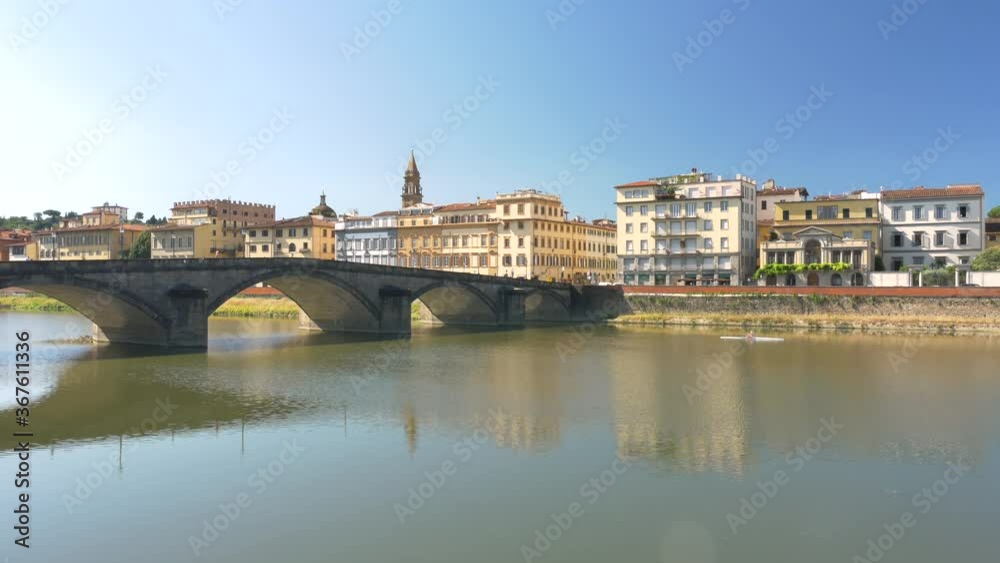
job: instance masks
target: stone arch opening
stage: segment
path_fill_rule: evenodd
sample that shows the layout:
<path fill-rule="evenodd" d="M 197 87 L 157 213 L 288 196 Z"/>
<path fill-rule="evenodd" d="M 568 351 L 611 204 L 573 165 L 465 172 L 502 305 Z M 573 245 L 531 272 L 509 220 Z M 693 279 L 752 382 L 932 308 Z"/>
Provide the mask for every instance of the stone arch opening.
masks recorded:
<path fill-rule="evenodd" d="M 527 294 L 525 298 L 525 320 L 533 322 L 566 322 L 571 319 L 570 306 L 564 299 L 554 292 L 542 289 L 537 289 Z"/>
<path fill-rule="evenodd" d="M 334 276 L 315 271 L 269 270 L 241 281 L 215 297 L 212 301 L 206 304 L 206 313 L 210 315 L 225 303 L 245 290 L 262 283 L 278 291 L 297 305 L 306 318 L 300 318 L 304 328 L 341 332 L 379 332 L 379 307 L 355 288 Z"/>
<path fill-rule="evenodd" d="M 498 319 L 496 305 L 492 299 L 480 290 L 468 284 L 451 282 L 437 282 L 426 286 L 412 294 L 413 302 L 418 302 L 417 311 L 421 320 L 446 324 L 482 325 L 495 325 Z"/>
<path fill-rule="evenodd" d="M 807 276 L 807 286 L 819 286 L 819 274 L 815 272 L 810 272 Z"/>
<path fill-rule="evenodd" d="M 66 280 L 42 279 L 34 281 L 0 284 L 0 288 L 15 287 L 38 293 L 61 302 L 92 322 L 99 329 L 88 334 L 80 334 L 77 326 L 68 324 L 63 334 L 51 335 L 53 340 L 75 340 L 85 337 L 93 337 L 96 341 L 115 342 L 125 342 L 157 346 L 167 345 L 169 336 L 169 321 L 162 313 L 121 287 L 95 282 L 81 278 Z"/>

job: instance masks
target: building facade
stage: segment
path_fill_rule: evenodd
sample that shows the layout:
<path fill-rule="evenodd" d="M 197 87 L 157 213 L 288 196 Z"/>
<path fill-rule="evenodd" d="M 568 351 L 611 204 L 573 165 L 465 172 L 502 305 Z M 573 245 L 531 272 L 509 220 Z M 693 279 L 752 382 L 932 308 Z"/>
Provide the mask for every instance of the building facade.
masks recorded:
<path fill-rule="evenodd" d="M 274 223 L 276 208 L 272 205 L 229 200 L 216 199 L 195 201 L 175 202 L 168 224 L 151 229 L 151 257 L 155 259 L 182 258 L 231 258 L 245 256 L 243 229 L 252 226 Z"/>
<path fill-rule="evenodd" d="M 617 244 L 621 282 L 627 285 L 738 285 L 749 282 L 756 265 L 756 184 L 751 179 L 739 176 L 735 179 L 713 178 L 711 174 L 694 170 L 690 173 L 616 186 L 617 228 Z"/>
<path fill-rule="evenodd" d="M 336 242 L 337 248 L 336 259 L 353 262 L 397 266 L 397 225 L 398 211 L 386 211 L 370 216 L 349 215 L 340 217 L 336 227 Z"/>
<path fill-rule="evenodd" d="M 809 193 L 805 187 L 794 187 L 790 188 L 778 187 L 773 179 L 768 179 L 756 196 L 757 202 L 756 218 L 757 224 L 757 243 L 758 249 L 764 241 L 770 240 L 770 234 L 775 221 L 775 207 L 777 203 L 804 201 L 808 199 Z"/>
<path fill-rule="evenodd" d="M 985 230 L 986 234 L 985 249 L 993 248 L 1000 246 L 1000 218 L 995 218 L 987 217 L 985 220 Z"/>
<path fill-rule="evenodd" d="M 881 210 L 883 217 L 882 253 L 885 266 L 889 271 L 897 271 L 905 267 L 912 269 L 968 265 L 985 247 L 985 222 L 984 191 L 979 184 L 949 186 L 945 188 L 918 188 L 898 190 L 884 190 L 881 194 Z"/>
<path fill-rule="evenodd" d="M 38 260 L 100 260 L 121 259 L 128 253 L 136 239 L 147 229 L 144 225 L 122 224 L 83 225 L 69 228 L 36 232 L 33 237 L 38 243 Z"/>
<path fill-rule="evenodd" d="M 305 258 L 331 260 L 336 258 L 336 240 L 337 214 L 326 202 L 326 194 L 321 194 L 319 204 L 310 211 L 309 215 L 276 221 L 262 222 L 242 229 L 244 256 L 248 258 Z"/>

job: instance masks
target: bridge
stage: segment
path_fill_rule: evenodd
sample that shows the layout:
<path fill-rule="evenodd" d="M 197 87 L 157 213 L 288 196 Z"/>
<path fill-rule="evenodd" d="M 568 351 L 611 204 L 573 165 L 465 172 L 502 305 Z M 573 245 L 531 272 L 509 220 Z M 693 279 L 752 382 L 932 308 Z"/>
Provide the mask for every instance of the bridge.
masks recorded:
<path fill-rule="evenodd" d="M 58 299 L 95 323 L 100 341 L 179 348 L 207 348 L 208 318 L 217 308 L 244 289 L 263 282 L 279 290 L 296 303 L 318 329 L 331 332 L 352 332 L 399 336 L 411 333 L 411 304 L 418 299 L 444 324 L 496 327 L 517 327 L 533 321 L 554 322 L 600 321 L 616 317 L 625 305 L 621 289 L 607 286 L 578 286 L 540 281 L 327 260 L 297 259 L 239 259 L 216 259 L 79 261 L 44 261 L 0 263 L 0 288 L 18 287 Z"/>

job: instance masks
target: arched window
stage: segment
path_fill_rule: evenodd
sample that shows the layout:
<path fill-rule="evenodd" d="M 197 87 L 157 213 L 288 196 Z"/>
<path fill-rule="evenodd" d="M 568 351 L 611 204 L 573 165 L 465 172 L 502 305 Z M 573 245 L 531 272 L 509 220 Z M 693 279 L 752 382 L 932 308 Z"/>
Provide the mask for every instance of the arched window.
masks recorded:
<path fill-rule="evenodd" d="M 794 274 L 787 274 L 785 278 L 785 285 L 788 286 L 795 286 L 796 284 L 796 275 Z"/>
<path fill-rule="evenodd" d="M 814 272 L 810 272 L 807 277 L 807 286 L 819 286 L 819 277 L 818 273 Z"/>
<path fill-rule="evenodd" d="M 831 277 L 831 285 L 834 286 L 841 286 L 843 285 L 843 281 L 842 276 L 838 273 L 834 273 Z"/>
<path fill-rule="evenodd" d="M 852 285 L 858 287 L 864 286 L 865 285 L 864 281 L 864 277 L 862 273 L 858 272 L 852 276 Z"/>
<path fill-rule="evenodd" d="M 777 276 L 772 274 L 773 275 L 768 275 L 766 278 L 766 285 L 769 286 L 776 286 L 777 284 Z"/>
<path fill-rule="evenodd" d="M 292 253 L 296 251 L 296 246 L 294 242 L 288 244 L 288 252 Z"/>

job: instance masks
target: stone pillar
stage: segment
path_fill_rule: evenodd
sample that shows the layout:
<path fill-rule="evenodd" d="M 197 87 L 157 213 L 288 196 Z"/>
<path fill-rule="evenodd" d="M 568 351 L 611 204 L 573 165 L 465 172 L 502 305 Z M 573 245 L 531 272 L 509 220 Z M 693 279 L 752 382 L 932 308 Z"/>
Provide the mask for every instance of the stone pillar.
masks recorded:
<path fill-rule="evenodd" d="M 380 301 L 380 311 L 379 334 L 407 335 L 411 333 L 411 307 L 413 300 L 410 290 L 387 287 L 379 290 Z"/>
<path fill-rule="evenodd" d="M 206 348 L 208 333 L 206 305 L 207 290 L 186 286 L 172 288 L 168 293 L 172 315 L 167 342 L 167 347 L 183 347 Z"/>
<path fill-rule="evenodd" d="M 499 326 L 524 326 L 526 315 L 525 308 L 525 297 L 523 292 L 513 288 L 503 287 L 498 291 L 498 307 L 497 311 L 498 317 L 497 321 Z"/>

